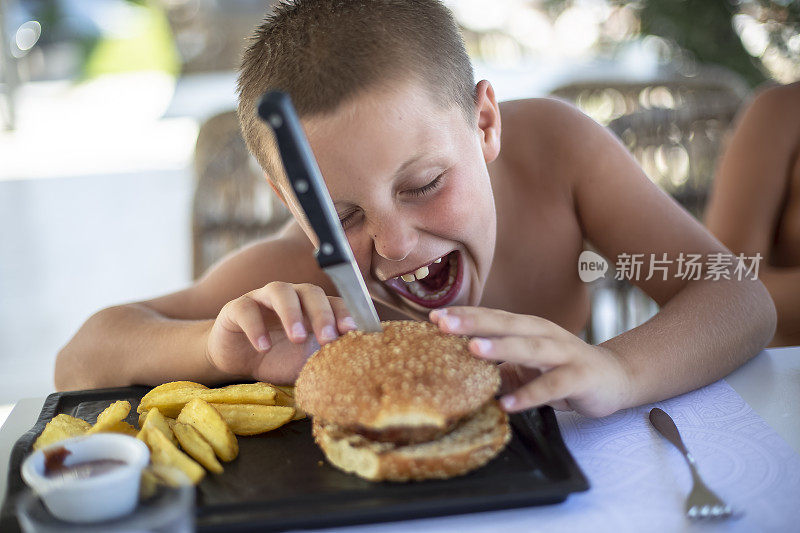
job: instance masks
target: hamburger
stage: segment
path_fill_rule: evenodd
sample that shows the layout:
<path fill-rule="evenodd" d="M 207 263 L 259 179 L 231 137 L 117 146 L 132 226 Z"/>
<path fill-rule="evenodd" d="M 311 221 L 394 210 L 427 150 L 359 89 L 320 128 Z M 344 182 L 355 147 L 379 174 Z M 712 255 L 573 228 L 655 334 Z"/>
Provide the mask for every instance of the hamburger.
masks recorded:
<path fill-rule="evenodd" d="M 386 321 L 380 333 L 350 332 L 321 348 L 306 363 L 297 379 L 295 391 L 297 406 L 313 417 L 312 434 L 330 463 L 342 470 L 373 481 L 399 481 L 448 478 L 464 474 L 486 464 L 502 450 L 510 438 L 508 418 L 493 399 L 501 381 L 495 364 L 476 359 L 468 350 L 466 337 L 444 334 L 432 323 L 411 321 Z"/>

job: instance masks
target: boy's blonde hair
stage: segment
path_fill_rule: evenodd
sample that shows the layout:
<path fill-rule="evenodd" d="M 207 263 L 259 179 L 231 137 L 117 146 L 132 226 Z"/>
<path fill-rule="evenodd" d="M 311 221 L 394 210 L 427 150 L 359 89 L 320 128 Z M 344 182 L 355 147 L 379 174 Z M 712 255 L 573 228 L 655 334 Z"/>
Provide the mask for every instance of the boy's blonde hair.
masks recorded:
<path fill-rule="evenodd" d="M 447 108 L 458 105 L 469 122 L 474 122 L 474 81 L 472 68 L 458 28 L 449 10 L 437 0 L 295 0 L 278 3 L 255 32 L 250 46 L 245 50 L 238 79 L 238 114 L 244 138 L 268 177 L 275 182 L 283 182 L 285 177 L 271 130 L 259 120 L 256 112 L 257 100 L 265 91 L 278 89 L 289 93 L 300 117 L 331 112 L 366 89 L 416 77 L 426 86 L 437 103 Z"/>

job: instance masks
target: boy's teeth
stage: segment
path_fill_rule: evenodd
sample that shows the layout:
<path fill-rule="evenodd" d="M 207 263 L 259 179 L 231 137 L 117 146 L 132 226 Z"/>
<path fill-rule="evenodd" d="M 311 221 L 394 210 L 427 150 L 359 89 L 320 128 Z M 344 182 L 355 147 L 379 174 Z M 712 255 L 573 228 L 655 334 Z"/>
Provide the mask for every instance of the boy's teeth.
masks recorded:
<path fill-rule="evenodd" d="M 441 257 L 437 259 L 433 262 L 435 263 L 439 263 L 443 260 L 442 259 Z"/>
<path fill-rule="evenodd" d="M 408 283 L 425 278 L 429 273 L 429 269 L 426 265 L 422 267 L 418 268 L 415 272 L 407 274 L 400 276 L 402 280 Z"/>

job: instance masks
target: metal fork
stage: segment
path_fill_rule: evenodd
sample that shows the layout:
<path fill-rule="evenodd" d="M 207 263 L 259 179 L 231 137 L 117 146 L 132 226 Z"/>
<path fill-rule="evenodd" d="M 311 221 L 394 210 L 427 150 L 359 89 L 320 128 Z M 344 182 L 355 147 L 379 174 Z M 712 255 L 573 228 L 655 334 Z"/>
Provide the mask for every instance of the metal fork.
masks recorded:
<path fill-rule="evenodd" d="M 690 519 L 698 519 L 707 518 L 722 519 L 731 516 L 733 509 L 728 505 L 706 486 L 698 473 L 695 460 L 682 441 L 680 434 L 674 422 L 669 415 L 659 408 L 653 408 L 649 414 L 649 420 L 656 430 L 679 450 L 683 455 L 691 471 L 693 480 L 693 487 L 686 500 L 685 507 L 685 512 Z"/>

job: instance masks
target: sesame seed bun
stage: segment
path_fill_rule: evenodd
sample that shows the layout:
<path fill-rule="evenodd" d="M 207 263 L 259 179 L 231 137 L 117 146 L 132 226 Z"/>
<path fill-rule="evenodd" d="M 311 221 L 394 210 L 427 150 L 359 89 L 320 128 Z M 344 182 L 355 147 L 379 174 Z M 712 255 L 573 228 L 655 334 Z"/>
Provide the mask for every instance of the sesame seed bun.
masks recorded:
<path fill-rule="evenodd" d="M 413 321 L 385 321 L 381 333 L 350 332 L 321 348 L 307 361 L 296 382 L 295 397 L 298 406 L 316 419 L 348 428 L 370 432 L 390 431 L 397 428 L 427 428 L 439 435 L 451 428 L 456 421 L 473 412 L 492 399 L 500 384 L 499 372 L 494 364 L 475 358 L 467 349 L 468 338 L 441 333 L 432 323 Z"/>
<path fill-rule="evenodd" d="M 432 441 L 401 446 L 373 441 L 335 425 L 314 420 L 313 427 L 314 438 L 332 464 L 342 470 L 372 481 L 403 481 L 431 479 L 443 479 L 465 474 L 487 463 L 501 451 L 510 438 L 510 431 L 506 414 L 497 407 L 496 402 L 490 401 L 475 413 L 459 423 L 455 429 L 444 436 Z"/>

